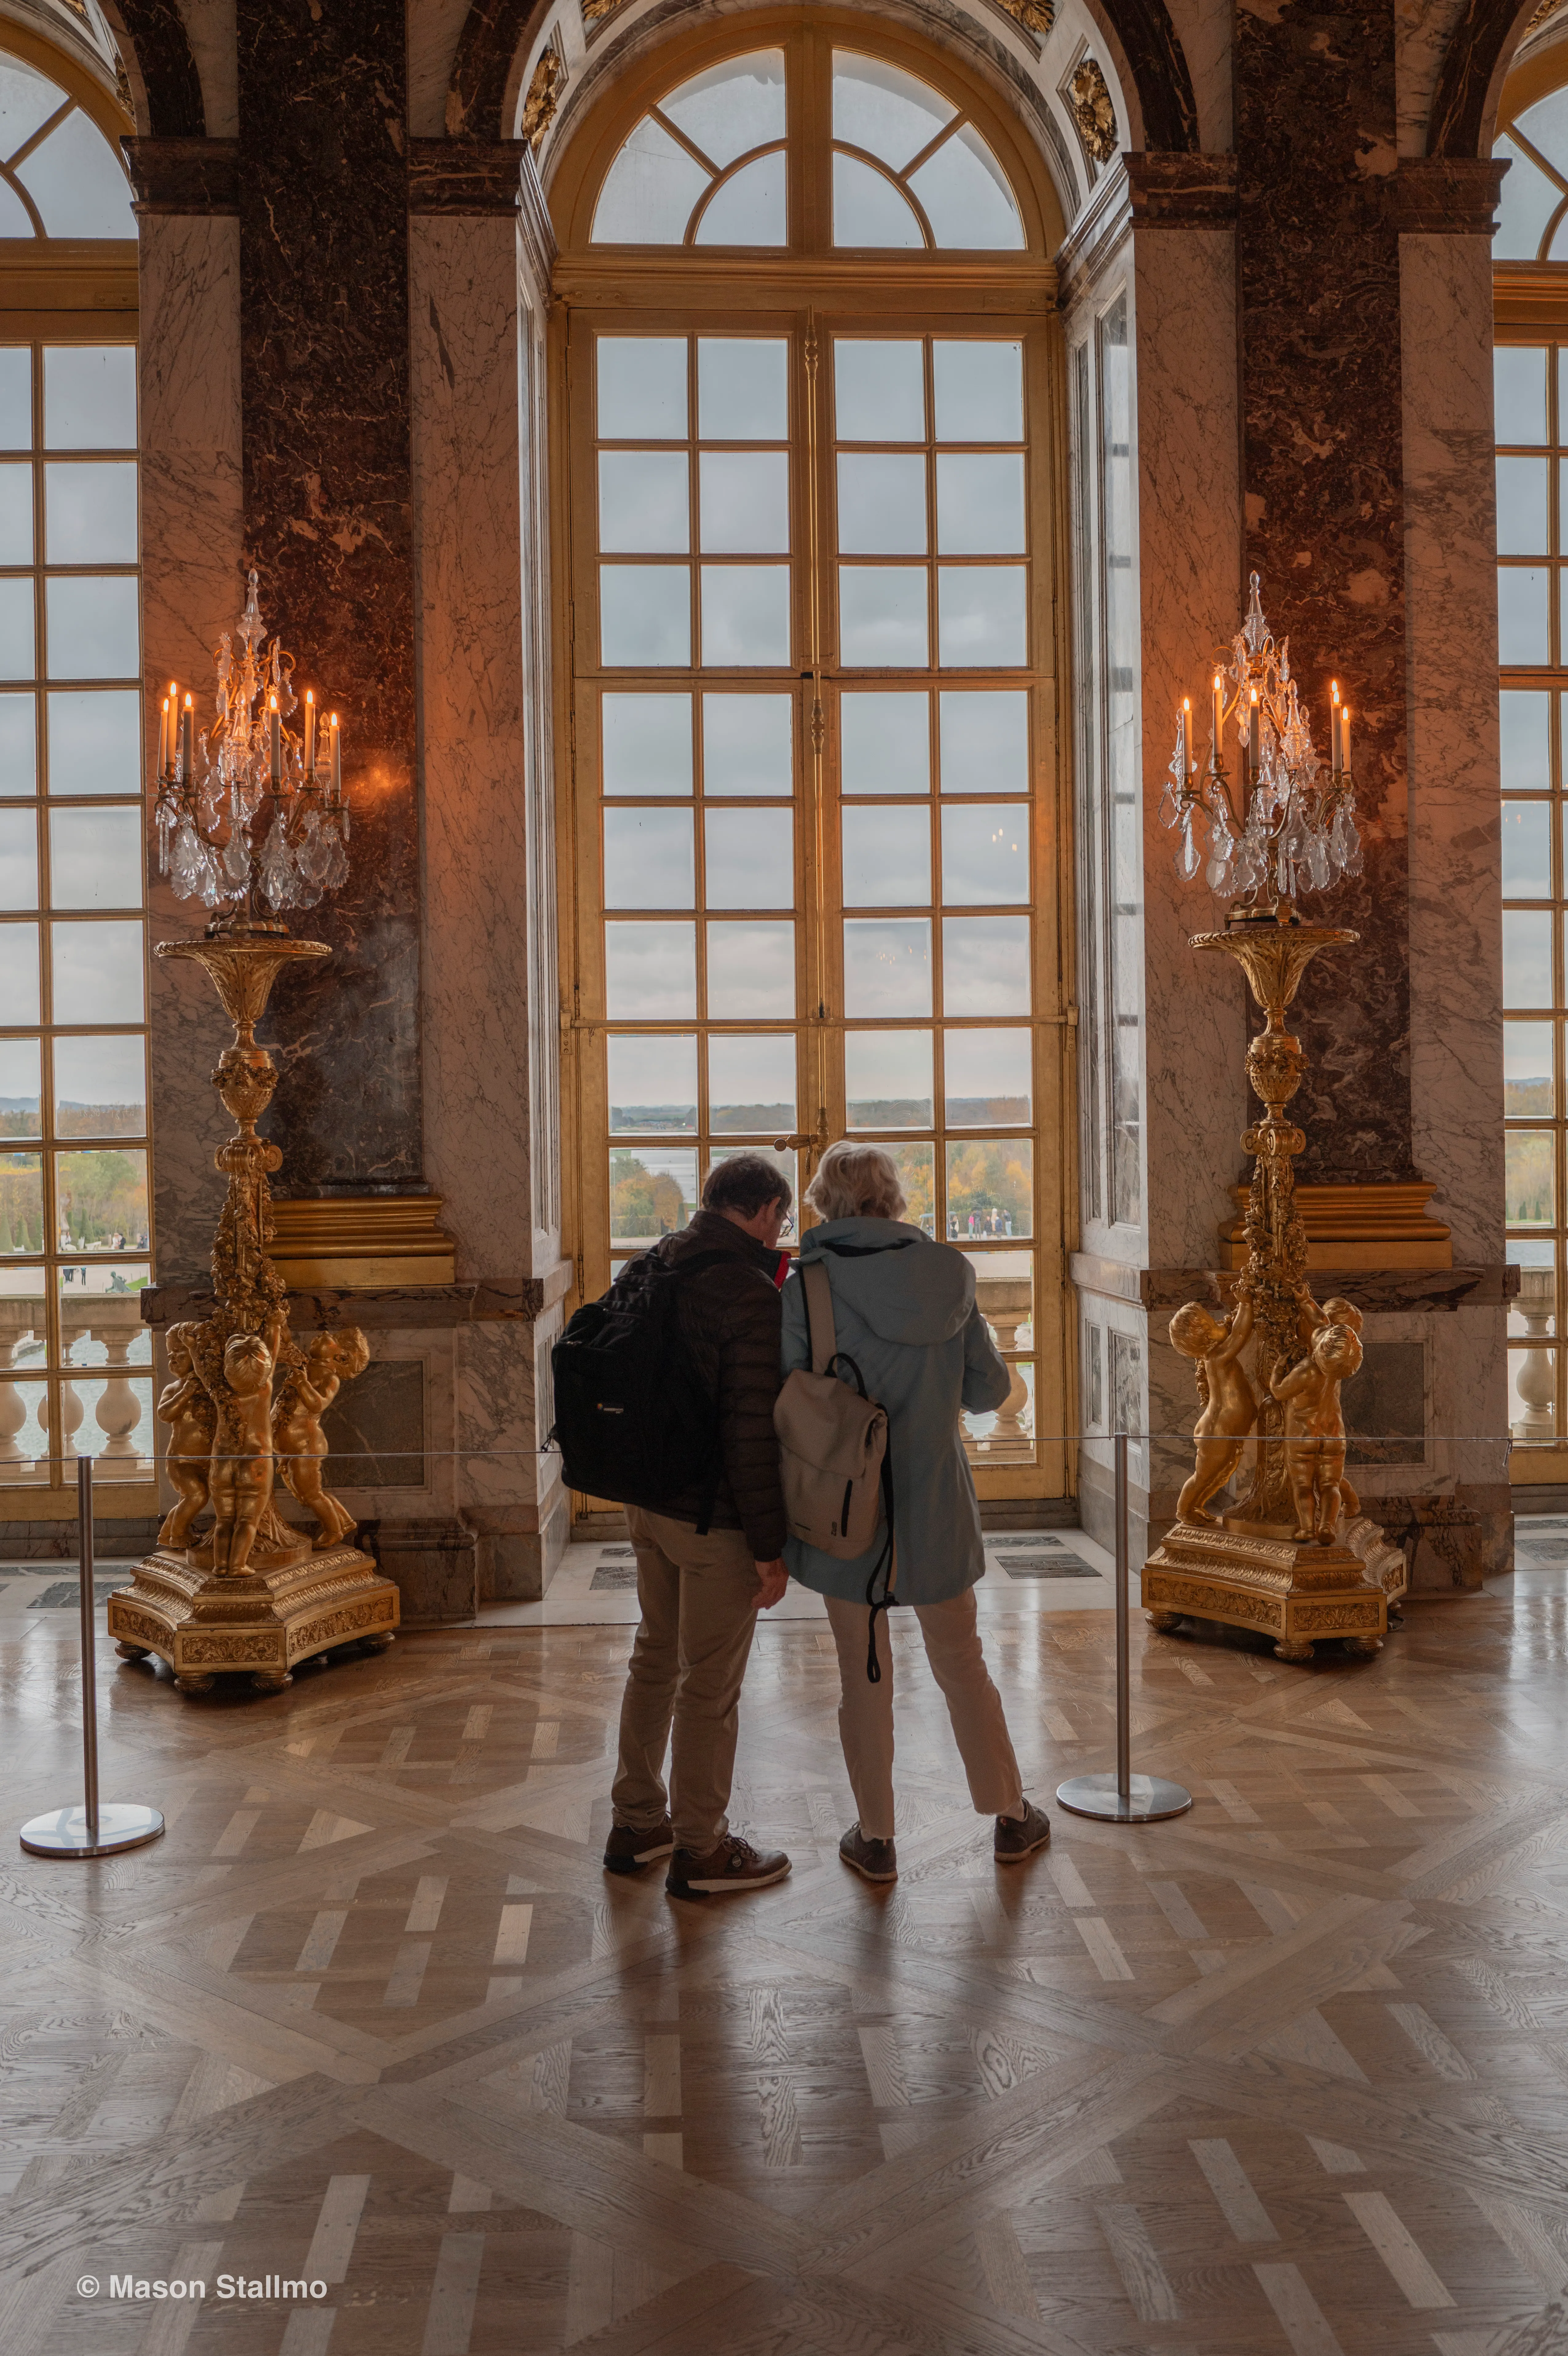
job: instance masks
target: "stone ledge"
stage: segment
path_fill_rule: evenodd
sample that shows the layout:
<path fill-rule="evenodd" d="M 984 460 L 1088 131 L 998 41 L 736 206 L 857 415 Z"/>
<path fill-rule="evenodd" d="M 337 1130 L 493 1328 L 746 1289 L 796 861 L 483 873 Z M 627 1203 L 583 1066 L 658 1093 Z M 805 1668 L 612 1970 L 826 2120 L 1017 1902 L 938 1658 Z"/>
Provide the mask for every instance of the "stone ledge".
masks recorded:
<path fill-rule="evenodd" d="M 1341 1292 L 1368 1315 L 1450 1311 L 1480 1306 L 1501 1306 L 1519 1292 L 1519 1267 L 1507 1262 L 1443 1269 L 1378 1271 L 1310 1269 L 1308 1274 L 1316 1300 Z M 1069 1258 L 1070 1280 L 1080 1292 L 1125 1301 L 1153 1312 L 1173 1311 L 1191 1299 L 1225 1305 L 1231 1296 L 1239 1271 L 1199 1269 L 1147 1268 L 1076 1252 Z"/>
<path fill-rule="evenodd" d="M 571 1262 L 562 1261 L 544 1277 L 483 1280 L 442 1286 L 413 1286 L 369 1289 L 327 1289 L 289 1293 L 290 1322 L 296 1330 L 330 1330 L 350 1323 L 369 1330 L 447 1328 L 480 1322 L 533 1323 L 566 1293 L 574 1276 Z M 192 1284 L 166 1283 L 145 1288 L 139 1295 L 143 1323 L 158 1328 L 210 1315 L 216 1304 L 210 1290 Z"/>

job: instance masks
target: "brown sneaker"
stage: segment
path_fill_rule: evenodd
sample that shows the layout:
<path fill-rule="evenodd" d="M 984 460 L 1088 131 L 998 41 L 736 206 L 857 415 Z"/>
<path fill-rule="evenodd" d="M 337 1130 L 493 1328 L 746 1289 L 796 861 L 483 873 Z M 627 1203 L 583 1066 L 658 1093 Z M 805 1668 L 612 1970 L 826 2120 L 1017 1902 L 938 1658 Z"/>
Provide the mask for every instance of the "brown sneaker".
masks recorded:
<path fill-rule="evenodd" d="M 790 1872 L 790 1859 L 782 1852 L 761 1853 L 738 1836 L 731 1833 L 705 1856 L 677 1847 L 671 1861 L 665 1886 L 670 1896 L 698 1901 L 714 1895 L 736 1894 L 767 1887 L 785 1878 Z"/>
<path fill-rule="evenodd" d="M 897 1878 L 896 1846 L 892 1838 L 874 1838 L 864 1834 L 857 1820 L 841 1837 L 839 1853 L 843 1860 L 869 1882 L 882 1884 L 894 1882 Z"/>
<path fill-rule="evenodd" d="M 1019 1862 L 1048 1845 L 1051 1836 L 1050 1824 L 1044 1812 L 1032 1803 L 1026 1803 L 1026 1815 L 1021 1820 L 999 1816 L 995 1822 L 993 1854 L 997 1863 L 1010 1864 Z"/>
<path fill-rule="evenodd" d="M 659 1827 L 648 1831 L 619 1826 L 613 1826 L 607 1840 L 603 1860 L 605 1871 L 619 1875 L 631 1875 L 650 1864 L 671 1855 L 674 1847 L 672 1827 L 668 1816 Z"/>

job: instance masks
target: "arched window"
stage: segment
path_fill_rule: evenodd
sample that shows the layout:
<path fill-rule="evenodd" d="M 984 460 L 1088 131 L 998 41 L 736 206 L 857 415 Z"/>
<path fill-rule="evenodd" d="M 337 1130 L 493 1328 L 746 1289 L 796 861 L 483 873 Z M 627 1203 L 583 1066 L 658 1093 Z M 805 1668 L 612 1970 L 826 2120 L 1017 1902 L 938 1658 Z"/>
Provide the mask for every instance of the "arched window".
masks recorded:
<path fill-rule="evenodd" d="M 774 1154 L 799 1192 L 827 1140 L 848 1132 L 886 1142 L 901 1168 L 912 1219 L 972 1255 L 983 1307 L 1016 1370 L 1013 1398 L 970 1433 L 988 1488 L 1005 1494 L 1061 1492 L 1063 1414 L 1062 1115 L 1065 1024 L 1058 841 L 1053 273 L 1044 257 L 1059 228 L 1047 182 L 967 70 L 825 13 L 714 35 L 650 60 L 610 119 L 589 117 L 556 177 L 568 477 L 569 741 L 574 776 L 569 971 L 579 1287 L 590 1298 L 627 1258 L 690 1217 L 709 1166 L 744 1148 Z"/>
<path fill-rule="evenodd" d="M 149 1339 L 136 1301 L 150 1269 L 141 763 L 135 223 L 116 137 L 129 128 L 113 98 L 77 67 L 8 23 L 0 60 L 0 1518 L 74 1510 L 73 1454 L 91 1453 L 115 1492 L 107 1512 L 145 1513 L 154 1505 Z"/>

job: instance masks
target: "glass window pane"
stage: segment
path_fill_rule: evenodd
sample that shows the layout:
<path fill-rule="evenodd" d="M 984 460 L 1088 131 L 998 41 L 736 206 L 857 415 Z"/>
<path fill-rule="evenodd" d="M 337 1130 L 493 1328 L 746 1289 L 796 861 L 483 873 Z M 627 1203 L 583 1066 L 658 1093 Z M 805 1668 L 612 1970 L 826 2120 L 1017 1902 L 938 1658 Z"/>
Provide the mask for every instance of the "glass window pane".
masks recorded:
<path fill-rule="evenodd" d="M 35 1037 L 21 1039 L 0 1038 L 0 1137 L 29 1137 L 42 1134 L 40 1042 Z"/>
<path fill-rule="evenodd" d="M 1504 898 L 1542 898 L 1551 896 L 1550 806 L 1544 802 L 1505 802 L 1502 806 L 1502 890 Z"/>
<path fill-rule="evenodd" d="M 599 545 L 605 552 L 684 553 L 690 545 L 688 463 L 685 452 L 601 451 L 599 457 Z"/>
<path fill-rule="evenodd" d="M 832 69 L 832 113 L 834 136 L 875 155 L 899 169 L 931 142 L 956 112 L 953 106 L 929 85 L 883 60 L 854 52 L 834 50 Z"/>
<path fill-rule="evenodd" d="M 609 1162 L 611 1244 L 648 1244 L 687 1226 L 698 1202 L 695 1148 L 639 1146 L 611 1151 Z"/>
<path fill-rule="evenodd" d="M 1032 1119 L 1032 1039 L 1028 1029 L 946 1030 L 943 1034 L 945 1122 L 952 1128 L 1027 1126 Z"/>
<path fill-rule="evenodd" d="M 925 209 L 938 248 L 1018 251 L 1025 245 L 1023 227 L 1008 184 L 987 143 L 971 124 L 962 124 L 910 177 L 908 186 Z"/>
<path fill-rule="evenodd" d="M 1023 553 L 1026 546 L 1024 506 L 1024 462 L 1022 453 L 1009 454 L 941 454 L 936 458 L 938 551 L 946 555 Z"/>
<path fill-rule="evenodd" d="M 790 656 L 789 568 L 786 565 L 703 565 L 701 569 L 702 594 L 703 663 L 708 667 L 737 666 L 760 667 L 788 666 Z"/>
<path fill-rule="evenodd" d="M 26 345 L 0 346 L 0 450 L 27 450 L 32 445 L 32 389 L 31 348 Z M 16 61 L 5 60 L 7 67 Z"/>
<path fill-rule="evenodd" d="M 1495 420 L 1497 442 L 1505 444 L 1544 444 L 1548 439 L 1547 419 L 1546 350 L 1538 347 L 1511 347 L 1498 345 L 1494 352 Z"/>
<path fill-rule="evenodd" d="M 930 1031 L 851 1032 L 845 1033 L 845 1078 L 848 1126 L 853 1130 L 930 1128 L 933 1115 L 933 1044 Z"/>
<path fill-rule="evenodd" d="M 16 177 L 34 198 L 48 235 L 54 239 L 132 240 L 137 234 L 131 191 L 118 156 L 98 127 L 79 109 L 67 117 L 16 168 Z"/>
<path fill-rule="evenodd" d="M 793 701 L 788 695 L 703 695 L 703 789 L 706 796 L 791 796 L 793 791 L 792 734 Z"/>
<path fill-rule="evenodd" d="M 705 904 L 712 908 L 790 908 L 794 903 L 793 811 L 768 807 L 739 809 L 708 808 L 704 813 L 705 870 Z"/>
<path fill-rule="evenodd" d="M 905 669 L 925 667 L 929 657 L 927 572 L 924 567 L 839 566 L 840 661 L 846 666 Z"/>
<path fill-rule="evenodd" d="M 757 553 L 788 552 L 789 547 L 789 458 L 787 452 L 703 452 L 700 460 L 701 545 L 705 553 Z"/>
<path fill-rule="evenodd" d="M 1505 176 L 1499 201 L 1498 224 L 1493 241 L 1493 260 L 1535 262 L 1542 236 L 1561 199 L 1561 191 L 1511 140 L 1503 135 L 1495 141 L 1492 152 L 1495 159 L 1508 162 L 1509 167 Z"/>
<path fill-rule="evenodd" d="M 693 242 L 699 246 L 783 247 L 787 242 L 787 158 L 781 150 L 754 159 L 720 187 L 700 218 Z"/>
<path fill-rule="evenodd" d="M 930 922 L 928 918 L 849 919 L 843 924 L 844 1012 L 849 1018 L 911 1018 L 929 1015 L 932 1010 Z"/>
<path fill-rule="evenodd" d="M 602 700 L 602 791 L 607 795 L 691 796 L 693 789 L 692 701 L 690 694 L 606 694 Z"/>
<path fill-rule="evenodd" d="M 943 691 L 940 696 L 940 790 L 945 794 L 1025 793 L 1028 790 L 1028 702 L 1025 691 Z"/>
<path fill-rule="evenodd" d="M 1546 791 L 1551 784 L 1549 748 L 1550 696 L 1540 691 L 1505 691 L 1500 697 L 1500 738 L 1502 786 L 1505 791 Z"/>
<path fill-rule="evenodd" d="M 671 135 L 650 118 L 645 117 L 628 137 L 605 180 L 595 210 L 591 242 L 682 244 L 693 209 L 708 187 L 712 177 Z"/>
<path fill-rule="evenodd" d="M 611 923 L 605 927 L 606 1004 L 609 1018 L 626 1020 L 693 1019 L 697 1011 L 695 927 L 692 923 Z"/>
<path fill-rule="evenodd" d="M 1549 531 L 1548 461 L 1544 458 L 1498 457 L 1496 464 L 1498 550 L 1500 554 L 1545 554 L 1550 552 Z"/>
<path fill-rule="evenodd" d="M 947 1234 L 950 1240 L 1026 1237 L 1033 1234 L 1032 1142 L 1027 1139 L 950 1141 L 947 1148 Z"/>
<path fill-rule="evenodd" d="M 942 925 L 943 958 L 942 983 L 943 1012 L 950 1016 L 1027 1015 L 1031 1011 L 1028 917 L 1020 916 L 945 917 Z"/>
<path fill-rule="evenodd" d="M 1499 659 L 1504 665 L 1544 665 L 1549 659 L 1548 631 L 1548 576 L 1545 568 L 1510 566 L 1498 569 L 1498 617 Z"/>
<path fill-rule="evenodd" d="M 900 189 L 881 173 L 856 158 L 835 152 L 833 158 L 833 243 L 839 248 L 919 250 L 926 245 L 920 220 Z"/>
<path fill-rule="evenodd" d="M 1029 1252 L 987 1249 L 964 1253 L 975 1274 L 977 1304 L 992 1328 L 999 1348 L 1004 1352 L 1032 1348 L 1034 1255 Z"/>
<path fill-rule="evenodd" d="M 132 678 L 139 671 L 138 584 L 134 577 L 53 577 L 46 580 L 46 621 L 48 654 L 48 675 L 53 679 Z"/>
<path fill-rule="evenodd" d="M 0 693 L 0 796 L 31 796 L 38 791 L 35 698 L 31 694 Z"/>
<path fill-rule="evenodd" d="M 141 906 L 143 896 L 143 848 L 139 809 L 56 809 L 49 813 L 50 904 L 58 909 L 128 909 Z"/>
<path fill-rule="evenodd" d="M 44 443 L 48 449 L 132 449 L 136 444 L 135 349 L 131 344 L 102 347 L 72 346 L 47 348 L 44 353 Z"/>
<path fill-rule="evenodd" d="M 709 1038 L 709 1129 L 714 1134 L 775 1134 L 793 1130 L 796 1125 L 796 1046 L 792 1034 L 714 1035 Z"/>
<path fill-rule="evenodd" d="M 46 697 L 49 791 L 52 796 L 139 794 L 141 779 L 140 696 L 134 689 L 84 691 L 52 691 Z"/>
<path fill-rule="evenodd" d="M 1503 1004 L 1509 1008 L 1550 1007 L 1553 1002 L 1551 948 L 1552 917 L 1548 913 L 1505 910 L 1502 917 L 1503 950 Z"/>
<path fill-rule="evenodd" d="M 97 1037 L 60 1034 L 53 1042 L 55 1128 L 57 1135 L 140 1135 L 146 1128 L 145 1041 L 140 1035 L 104 1035 Z"/>
<path fill-rule="evenodd" d="M 35 924 L 0 924 L 0 1023 L 8 1027 L 38 1024 L 41 1019 L 38 926 Z"/>
<path fill-rule="evenodd" d="M 0 1150 L 0 1255 L 6 1256 L 43 1251 L 44 1246 L 44 1214 L 41 1153 Z M 15 1336 L 7 1327 L 6 1339 L 14 1342 Z"/>
<path fill-rule="evenodd" d="M 28 462 L 0 465 L 0 565 L 30 565 L 34 559 L 33 506 L 33 467 Z"/>
<path fill-rule="evenodd" d="M 753 148 L 784 138 L 786 120 L 785 66 L 783 50 L 770 48 L 727 60 L 692 78 L 659 102 L 660 112 L 671 119 L 704 155 L 722 167 Z"/>
<path fill-rule="evenodd" d="M 923 455 L 840 454 L 837 462 L 838 515 L 838 547 L 843 553 L 923 554 L 927 552 L 926 468 Z"/>
<path fill-rule="evenodd" d="M 687 430 L 687 343 L 685 338 L 600 337 L 596 339 L 598 436 L 606 440 L 684 440 Z"/>
<path fill-rule="evenodd" d="M 690 809 L 607 809 L 603 814 L 604 833 L 605 905 L 606 908 L 690 908 L 695 904 L 693 816 Z"/>
<path fill-rule="evenodd" d="M 702 440 L 784 441 L 789 434 L 788 344 L 784 339 L 757 337 L 699 337 L 698 348 L 699 431 Z"/>
<path fill-rule="evenodd" d="M 799 1186 L 798 1156 L 793 1148 L 778 1149 L 768 1142 L 748 1142 L 743 1145 L 715 1146 L 710 1150 L 708 1157 L 709 1172 L 741 1153 L 755 1154 L 777 1169 L 789 1190 L 791 1206 L 781 1229 L 781 1237 L 787 1240 L 799 1233 Z"/>
<path fill-rule="evenodd" d="M 755 1020 L 792 1021 L 796 1012 L 795 927 L 791 920 L 759 923 L 713 922 L 707 926 L 707 1015 L 714 1021 Z"/>
<path fill-rule="evenodd" d="M 929 704 L 928 692 L 845 692 L 840 702 L 842 792 L 845 795 L 920 792 L 929 791 Z"/>
<path fill-rule="evenodd" d="M 30 578 L 0 578 L 0 680 L 28 680 L 36 675 L 34 584 Z"/>
<path fill-rule="evenodd" d="M 944 804 L 941 811 L 943 900 L 950 905 L 1026 904 L 1028 897 L 1028 809 L 1024 805 Z"/>
<path fill-rule="evenodd" d="M 1510 1023 L 1504 1024 L 1504 1111 L 1510 1117 L 1551 1116 L 1555 1108 L 1553 1026 L 1548 1023 Z"/>
<path fill-rule="evenodd" d="M 918 341 L 833 338 L 835 434 L 839 441 L 918 442 L 925 439 L 925 402 L 922 348 Z"/>
<path fill-rule="evenodd" d="M 688 567 L 607 564 L 600 566 L 600 615 L 601 660 L 607 666 L 644 667 L 687 666 L 690 660 L 690 572 Z"/>
<path fill-rule="evenodd" d="M 1020 442 L 1023 438 L 1022 399 L 1022 344 L 975 339 L 953 340 L 937 339 L 932 347 L 937 440 L 946 442 Z"/>
<path fill-rule="evenodd" d="M 943 666 L 1008 667 L 1022 665 L 1026 659 L 1026 568 L 1020 565 L 1002 568 L 939 566 L 938 580 L 940 661 Z"/>
<path fill-rule="evenodd" d="M 28 911 L 38 905 L 37 819 L 32 809 L 0 809 L 0 911 Z"/>
<path fill-rule="evenodd" d="M 137 518 L 137 468 L 134 462 L 53 462 L 45 466 L 46 561 L 51 564 L 136 563 L 138 553 Z"/>
<path fill-rule="evenodd" d="M 929 804 L 848 809 L 842 811 L 843 899 L 844 906 L 925 906 L 931 899 Z"/>
<path fill-rule="evenodd" d="M 933 1237 L 936 1232 L 934 1161 L 934 1148 L 930 1141 L 893 1135 L 864 1140 L 882 1146 L 893 1162 L 908 1204 L 902 1218 Z"/>
<path fill-rule="evenodd" d="M 147 1158 L 145 1151 L 116 1148 L 64 1152 L 55 1156 L 56 1197 L 62 1222 L 76 1246 L 107 1244 L 113 1251 L 145 1250 L 148 1244 Z M 110 1272 L 140 1288 L 149 1272 L 142 1266 Z"/>
<path fill-rule="evenodd" d="M 1553 1133 L 1550 1130 L 1509 1130 L 1505 1132 L 1506 1221 L 1509 1226 L 1549 1226 L 1554 1223 Z"/>
<path fill-rule="evenodd" d="M 140 922 L 101 921 L 91 923 L 55 923 L 51 927 L 51 1020 L 57 1023 L 140 1023 L 145 1019 L 145 969 L 144 928 Z"/>
<path fill-rule="evenodd" d="M 609 1120 L 612 1134 L 696 1132 L 697 1127 L 696 1035 L 609 1035 L 607 1044 Z"/>

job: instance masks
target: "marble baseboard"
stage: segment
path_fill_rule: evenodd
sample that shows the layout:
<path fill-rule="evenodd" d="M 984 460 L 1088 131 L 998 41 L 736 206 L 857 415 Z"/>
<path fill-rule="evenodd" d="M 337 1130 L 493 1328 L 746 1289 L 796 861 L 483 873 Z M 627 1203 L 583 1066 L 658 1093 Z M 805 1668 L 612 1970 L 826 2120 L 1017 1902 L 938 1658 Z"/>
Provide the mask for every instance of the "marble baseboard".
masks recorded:
<path fill-rule="evenodd" d="M 479 1603 L 477 1535 L 460 1521 L 443 1518 L 396 1520 L 383 1518 L 360 1524 L 359 1541 L 375 1558 L 380 1569 L 399 1589 L 402 1628 L 471 1622 Z"/>

